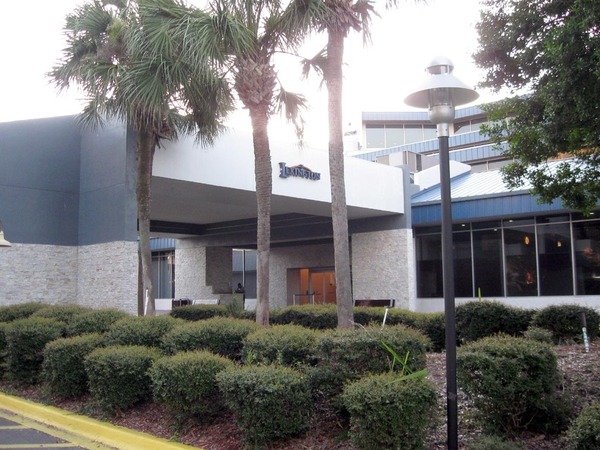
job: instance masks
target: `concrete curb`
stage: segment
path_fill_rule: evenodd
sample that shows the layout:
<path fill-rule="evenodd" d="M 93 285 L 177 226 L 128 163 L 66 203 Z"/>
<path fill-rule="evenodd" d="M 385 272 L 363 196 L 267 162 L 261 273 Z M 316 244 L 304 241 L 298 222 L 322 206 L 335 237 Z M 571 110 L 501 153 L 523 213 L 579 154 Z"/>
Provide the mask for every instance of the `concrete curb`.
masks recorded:
<path fill-rule="evenodd" d="M 123 450 L 160 450 L 191 449 L 198 450 L 199 448 L 169 441 L 165 439 L 159 438 L 140 432 L 103 422 L 54 407 L 43 405 L 16 397 L 0 393 L 0 407 L 28 419 L 61 429 L 97 442 Z"/>

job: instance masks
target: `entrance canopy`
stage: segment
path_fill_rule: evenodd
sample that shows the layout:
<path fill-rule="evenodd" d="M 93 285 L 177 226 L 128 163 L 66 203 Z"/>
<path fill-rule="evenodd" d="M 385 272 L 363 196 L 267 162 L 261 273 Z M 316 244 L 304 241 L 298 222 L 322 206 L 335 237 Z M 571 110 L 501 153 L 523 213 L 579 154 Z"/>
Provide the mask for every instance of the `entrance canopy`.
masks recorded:
<path fill-rule="evenodd" d="M 165 233 L 179 237 L 204 235 L 209 230 L 241 227 L 256 220 L 257 213 L 255 188 L 254 157 L 251 134 L 230 130 L 211 147 L 202 147 L 192 139 L 183 139 L 156 150 L 154 163 L 151 214 L 154 235 Z M 274 223 L 289 220 L 315 224 L 321 218 L 331 221 L 331 200 L 328 155 L 326 151 L 275 142 L 271 142 L 271 157 L 273 172 L 272 219 Z M 347 157 L 345 161 L 345 179 L 349 221 L 403 214 L 405 205 L 402 170 L 392 167 Z"/>

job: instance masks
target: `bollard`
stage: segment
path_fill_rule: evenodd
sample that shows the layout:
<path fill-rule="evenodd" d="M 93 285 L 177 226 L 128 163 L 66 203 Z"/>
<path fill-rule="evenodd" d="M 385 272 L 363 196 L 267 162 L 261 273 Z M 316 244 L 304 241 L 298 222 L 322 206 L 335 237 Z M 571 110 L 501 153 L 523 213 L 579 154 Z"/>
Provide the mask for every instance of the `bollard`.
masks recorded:
<path fill-rule="evenodd" d="M 589 353 L 589 342 L 587 332 L 587 328 L 585 312 L 583 310 L 579 312 L 582 329 L 584 344 L 586 354 L 587 353 Z"/>

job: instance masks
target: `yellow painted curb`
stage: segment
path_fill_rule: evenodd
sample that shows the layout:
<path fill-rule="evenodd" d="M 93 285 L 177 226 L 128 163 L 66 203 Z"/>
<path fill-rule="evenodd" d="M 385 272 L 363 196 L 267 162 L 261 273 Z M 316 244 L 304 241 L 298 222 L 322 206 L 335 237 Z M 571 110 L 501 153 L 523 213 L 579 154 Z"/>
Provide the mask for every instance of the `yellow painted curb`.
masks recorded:
<path fill-rule="evenodd" d="M 54 407 L 43 405 L 16 397 L 0 393 L 0 407 L 35 421 L 77 434 L 98 442 L 123 450 L 160 450 L 191 449 L 198 450 L 199 448 L 173 442 L 133 430 L 103 422 Z"/>

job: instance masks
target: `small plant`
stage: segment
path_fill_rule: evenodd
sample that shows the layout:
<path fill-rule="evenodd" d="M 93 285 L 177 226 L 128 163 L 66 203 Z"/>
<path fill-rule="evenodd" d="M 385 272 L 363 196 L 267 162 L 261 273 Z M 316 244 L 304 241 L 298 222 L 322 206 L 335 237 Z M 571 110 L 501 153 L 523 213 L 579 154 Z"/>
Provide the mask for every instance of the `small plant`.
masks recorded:
<path fill-rule="evenodd" d="M 553 345 L 554 343 L 552 332 L 549 330 L 533 326 L 527 329 L 523 334 L 525 338 Z"/>
<path fill-rule="evenodd" d="M 594 340 L 598 335 L 598 327 L 600 323 L 600 315 L 596 310 L 592 308 L 575 305 L 563 304 L 565 305 L 553 305 L 543 308 L 534 315 L 531 322 L 532 326 L 543 328 L 551 331 L 556 344 L 573 343 L 571 342 L 583 343 L 582 328 L 580 314 L 585 313 L 589 339 Z"/>
<path fill-rule="evenodd" d="M 566 436 L 566 441 L 570 450 L 591 450 L 600 448 L 600 402 L 596 402 L 584 407 L 579 415 L 573 422 L 567 431 Z"/>

